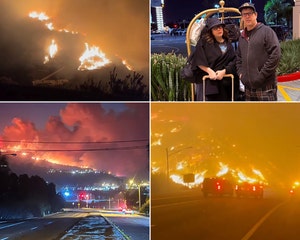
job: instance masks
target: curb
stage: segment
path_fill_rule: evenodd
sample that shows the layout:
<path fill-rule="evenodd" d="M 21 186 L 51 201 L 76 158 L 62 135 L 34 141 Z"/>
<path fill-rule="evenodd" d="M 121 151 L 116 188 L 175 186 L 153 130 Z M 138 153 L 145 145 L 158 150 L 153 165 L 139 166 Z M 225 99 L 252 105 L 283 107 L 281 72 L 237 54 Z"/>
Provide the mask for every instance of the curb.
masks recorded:
<path fill-rule="evenodd" d="M 279 76 L 277 77 L 277 81 L 280 82 L 286 82 L 290 81 L 299 80 L 300 78 L 300 72 L 296 72 L 294 73 L 288 74 Z"/>

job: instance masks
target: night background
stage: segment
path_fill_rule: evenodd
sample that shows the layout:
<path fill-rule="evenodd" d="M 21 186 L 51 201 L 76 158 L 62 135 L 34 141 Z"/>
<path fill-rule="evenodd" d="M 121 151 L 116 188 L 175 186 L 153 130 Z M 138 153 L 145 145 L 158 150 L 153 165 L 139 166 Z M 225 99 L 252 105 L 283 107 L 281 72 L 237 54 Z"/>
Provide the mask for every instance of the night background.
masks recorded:
<path fill-rule="evenodd" d="M 53 212 L 65 207 L 77 207 L 77 203 L 82 207 L 108 207 L 108 198 L 113 198 L 115 200 L 109 203 L 112 208 L 124 207 L 136 207 L 138 200 L 138 189 L 142 189 L 142 201 L 145 202 L 148 195 L 144 194 L 149 183 L 149 105 L 142 103 L 131 104 L 125 103 L 109 103 L 105 104 L 93 103 L 1 103 L 0 112 L 2 116 L 0 124 L 0 204 L 0 218 L 8 219 L 29 216 L 39 216 Z M 47 196 L 48 190 L 59 203 L 51 205 Z M 39 194 L 39 189 L 45 192 L 43 199 L 36 199 Z M 31 207 L 41 203 L 48 207 Z M 22 205 L 22 202 L 28 202 L 28 206 Z M 34 186 L 40 184 L 40 188 Z M 147 184 L 142 186 L 137 184 Z"/>
<path fill-rule="evenodd" d="M 165 4 L 163 9 L 164 17 L 164 21 L 166 24 L 170 22 L 180 22 L 184 20 L 190 21 L 195 15 L 207 9 L 214 8 L 215 4 L 219 4 L 219 1 L 214 1 L 214 2 L 206 0 L 201 1 L 189 0 L 175 0 L 177 1 L 169 0 L 165 0 Z M 263 10 L 265 3 L 266 5 L 267 0 L 257 1 L 252 1 L 254 4 L 258 13 L 258 20 L 263 22 L 263 14 L 264 14 Z M 225 3 L 225 7 L 233 7 L 237 8 L 245 2 L 248 1 L 232 0 L 226 0 Z"/>
<path fill-rule="evenodd" d="M 121 1 L 110 1 L 106 0 L 100 1 L 93 0 L 83 1 L 47 1 L 33 0 L 24 2 L 3 0 L 0 4 L 0 32 L 1 36 L 0 43 L 0 99 L 7 101 L 25 100 L 42 101 L 55 100 L 59 101 L 72 100 L 130 100 L 139 100 L 148 99 L 149 52 L 148 41 L 148 34 L 149 12 L 147 3 L 135 0 Z M 131 35 L 127 30 L 130 26 L 134 26 L 131 30 Z"/>

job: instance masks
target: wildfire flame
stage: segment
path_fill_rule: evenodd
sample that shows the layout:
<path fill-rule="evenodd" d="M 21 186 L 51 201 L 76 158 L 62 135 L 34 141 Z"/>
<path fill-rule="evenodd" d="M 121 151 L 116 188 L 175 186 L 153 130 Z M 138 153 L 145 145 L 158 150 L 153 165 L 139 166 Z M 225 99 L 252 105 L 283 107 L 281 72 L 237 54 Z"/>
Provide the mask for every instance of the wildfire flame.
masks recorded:
<path fill-rule="evenodd" d="M 122 61 L 123 65 L 125 65 L 128 70 L 133 71 L 133 67 L 127 63 L 127 62 L 124 58 Z"/>
<path fill-rule="evenodd" d="M 95 46 L 89 47 L 90 46 L 86 43 L 85 42 L 86 49 L 82 56 L 79 59 L 81 63 L 81 64 L 78 68 L 78 70 L 91 70 L 98 69 L 110 63 L 110 60 L 106 58 L 104 53 L 98 49 L 100 48 Z"/>
<path fill-rule="evenodd" d="M 48 62 L 49 62 L 50 58 L 54 58 L 58 50 L 58 49 L 57 45 L 54 39 L 52 39 L 52 41 L 49 47 L 48 48 L 48 55 L 45 56 L 45 59 L 44 64 Z"/>
<path fill-rule="evenodd" d="M 240 170 L 237 170 L 230 168 L 228 164 L 225 164 L 219 161 L 219 165 L 220 169 L 215 176 L 219 177 L 224 176 L 228 174 L 232 176 L 235 180 L 237 182 L 259 183 L 264 183 L 262 184 L 268 185 L 268 183 L 261 171 L 257 169 L 252 169 L 252 176 L 249 176 Z M 189 187 L 192 188 L 196 187 L 203 182 L 205 174 L 207 170 L 201 172 L 195 173 L 195 182 L 191 183 L 188 184 L 183 181 L 183 175 L 181 174 L 174 174 L 170 175 L 170 179 L 174 182 L 178 184 L 184 185 Z M 180 162 L 177 166 L 177 171 L 186 169 L 184 165 L 183 167 L 183 162 Z M 155 169 L 158 170 L 154 173 L 161 169 Z"/>
<path fill-rule="evenodd" d="M 110 60 L 106 58 L 105 54 L 96 46 L 88 47 L 90 46 L 86 43 L 85 42 L 86 49 L 85 51 L 79 59 L 81 63 L 77 70 L 79 70 L 83 71 L 84 70 L 93 70 L 98 69 L 110 63 Z M 29 17 L 40 21 L 45 23 L 45 26 L 51 31 L 66 32 L 64 33 L 78 34 L 78 32 L 64 28 L 61 29 L 54 27 L 54 25 L 51 21 L 50 17 L 45 14 L 47 13 L 43 12 L 41 12 L 33 11 L 29 13 Z M 54 57 L 57 52 L 57 45 L 53 39 L 52 42 L 49 48 L 49 52 L 45 57 L 44 64 L 50 61 L 50 58 L 54 58 Z M 122 63 L 128 70 L 133 71 L 133 67 L 124 59 L 122 59 Z"/>
<path fill-rule="evenodd" d="M 45 15 L 47 14 L 43 12 L 39 12 L 33 11 L 29 13 L 29 17 L 35 19 L 36 19 L 42 22 L 45 22 L 45 26 L 51 31 L 52 31 L 56 30 L 53 23 L 49 20 L 51 20 L 49 16 Z M 74 34 L 78 34 L 79 33 L 75 31 L 71 31 L 66 29 L 60 29 L 56 31 L 62 32 L 66 32 Z"/>
<path fill-rule="evenodd" d="M 220 168 L 221 168 L 220 171 L 215 175 L 219 177 L 228 173 L 229 171 L 229 167 L 221 162 L 219 162 Z"/>
<path fill-rule="evenodd" d="M 41 21 L 45 21 L 49 20 L 49 17 L 43 12 L 37 13 L 39 12 L 34 11 L 29 13 L 29 17 L 34 18 L 32 19 L 37 19 Z"/>

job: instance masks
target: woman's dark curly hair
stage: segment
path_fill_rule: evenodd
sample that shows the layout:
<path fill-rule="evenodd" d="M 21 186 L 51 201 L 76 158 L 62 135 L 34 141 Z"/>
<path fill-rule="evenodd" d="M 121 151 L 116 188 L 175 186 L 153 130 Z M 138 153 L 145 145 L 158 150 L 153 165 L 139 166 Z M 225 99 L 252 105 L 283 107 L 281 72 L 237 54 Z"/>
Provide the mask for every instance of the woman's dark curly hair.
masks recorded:
<path fill-rule="evenodd" d="M 207 42 L 211 44 L 215 41 L 215 39 L 212 33 L 212 29 L 210 30 L 206 30 L 206 31 L 203 35 L 203 39 Z M 227 40 L 228 42 L 229 38 L 228 35 L 228 31 L 224 26 L 223 28 L 223 38 Z"/>

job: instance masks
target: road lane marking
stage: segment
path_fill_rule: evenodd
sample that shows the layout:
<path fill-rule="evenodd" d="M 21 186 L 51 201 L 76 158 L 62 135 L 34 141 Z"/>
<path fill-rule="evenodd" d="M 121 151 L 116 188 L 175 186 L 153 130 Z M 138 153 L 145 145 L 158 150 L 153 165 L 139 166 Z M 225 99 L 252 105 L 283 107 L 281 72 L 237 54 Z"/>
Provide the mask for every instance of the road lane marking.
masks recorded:
<path fill-rule="evenodd" d="M 246 240 L 250 239 L 250 238 L 255 232 L 259 227 L 261 225 L 262 225 L 265 220 L 274 212 L 281 206 L 286 203 L 286 202 L 287 201 L 283 202 L 277 205 L 263 216 L 250 230 L 241 240 Z"/>
<path fill-rule="evenodd" d="M 1 227 L 0 228 L 1 229 L 2 229 L 14 226 L 24 223 L 25 222 L 18 222 L 20 223 L 16 223 L 8 225 Z"/>
<path fill-rule="evenodd" d="M 201 201 L 199 200 L 191 200 L 189 201 L 180 202 L 174 203 L 169 203 L 157 205 L 153 206 L 152 204 L 151 209 L 156 208 L 176 206 L 181 205 L 193 203 Z"/>
<path fill-rule="evenodd" d="M 285 100 L 288 101 L 292 101 L 292 100 L 285 90 L 284 91 L 284 87 L 280 85 L 278 85 L 278 89 L 282 95 Z"/>

